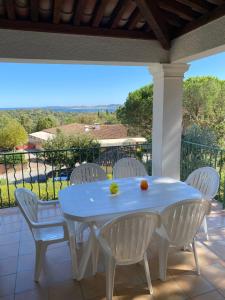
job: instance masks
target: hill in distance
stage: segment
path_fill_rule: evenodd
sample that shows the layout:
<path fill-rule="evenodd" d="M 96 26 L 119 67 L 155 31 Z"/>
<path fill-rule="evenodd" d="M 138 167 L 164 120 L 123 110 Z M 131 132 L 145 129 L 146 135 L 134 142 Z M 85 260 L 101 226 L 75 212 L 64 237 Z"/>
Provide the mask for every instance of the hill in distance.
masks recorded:
<path fill-rule="evenodd" d="M 25 110 L 30 110 L 39 109 L 52 111 L 63 112 L 77 112 L 79 113 L 104 111 L 113 112 L 121 105 L 118 104 L 111 104 L 107 105 L 103 105 L 87 106 L 55 106 L 37 107 L 26 107 L 8 108 L 0 108 L 0 110 L 18 110 L 16 109 Z"/>

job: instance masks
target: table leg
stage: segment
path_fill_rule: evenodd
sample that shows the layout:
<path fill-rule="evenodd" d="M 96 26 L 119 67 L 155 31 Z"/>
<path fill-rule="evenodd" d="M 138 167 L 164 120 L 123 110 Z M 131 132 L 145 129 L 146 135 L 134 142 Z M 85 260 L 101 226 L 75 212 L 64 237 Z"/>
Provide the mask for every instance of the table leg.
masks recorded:
<path fill-rule="evenodd" d="M 90 258 L 91 254 L 95 239 L 95 237 L 91 231 L 89 239 L 85 248 L 82 255 L 79 267 L 79 274 L 77 278 L 79 280 L 81 280 L 84 276 L 87 266 L 88 262 Z"/>
<path fill-rule="evenodd" d="M 69 231 L 69 244 L 71 256 L 72 268 L 72 277 L 73 279 L 77 279 L 79 276 L 79 269 L 77 252 L 76 237 L 76 225 L 74 221 L 68 220 L 67 219 L 67 223 Z"/>
<path fill-rule="evenodd" d="M 79 278 L 79 269 L 77 255 L 76 244 L 75 235 L 70 235 L 69 240 L 70 245 L 70 249 L 72 265 L 72 278 L 75 279 Z"/>

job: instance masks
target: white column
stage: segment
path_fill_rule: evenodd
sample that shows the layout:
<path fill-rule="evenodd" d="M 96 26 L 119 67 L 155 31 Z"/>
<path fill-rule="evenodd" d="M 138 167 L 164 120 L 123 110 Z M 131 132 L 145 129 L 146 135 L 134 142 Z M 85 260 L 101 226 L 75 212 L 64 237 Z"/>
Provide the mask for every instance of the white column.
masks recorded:
<path fill-rule="evenodd" d="M 154 87 L 153 98 L 153 117 L 152 140 L 152 174 L 155 176 L 168 176 L 176 179 L 180 179 L 180 159 L 181 141 L 182 119 L 182 105 L 183 83 L 183 76 L 186 70 L 187 71 L 189 66 L 186 64 L 162 64 L 159 63 L 148 66 L 150 71 L 153 76 Z"/>

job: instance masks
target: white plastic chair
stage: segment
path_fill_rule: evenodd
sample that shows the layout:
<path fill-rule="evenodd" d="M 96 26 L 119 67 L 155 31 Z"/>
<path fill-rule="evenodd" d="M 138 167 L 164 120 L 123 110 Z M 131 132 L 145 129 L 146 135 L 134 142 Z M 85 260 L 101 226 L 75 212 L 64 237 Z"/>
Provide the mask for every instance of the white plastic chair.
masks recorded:
<path fill-rule="evenodd" d="M 204 199 L 211 200 L 215 197 L 218 191 L 220 180 L 220 178 L 218 173 L 215 168 L 209 167 L 204 167 L 197 169 L 190 174 L 186 180 L 186 183 L 199 190 L 203 195 Z M 207 240 L 208 240 L 208 235 L 207 222 L 206 218 L 204 218 L 202 226 Z"/>
<path fill-rule="evenodd" d="M 83 184 L 85 183 L 99 181 L 108 179 L 107 178 L 107 176 L 104 170 L 98 165 L 94 163 L 86 163 L 74 168 L 74 169 L 71 174 L 70 179 L 70 183 L 73 184 Z"/>
<path fill-rule="evenodd" d="M 114 166 L 113 169 L 113 177 L 116 178 L 120 178 L 135 177 L 140 176 L 138 177 L 146 176 L 148 175 L 146 170 L 143 164 L 138 160 L 134 158 L 132 158 L 126 157 L 128 158 L 123 158 L 117 161 Z"/>
<path fill-rule="evenodd" d="M 113 292 L 115 269 L 116 265 L 131 265 L 144 260 L 144 264 L 146 276 L 150 293 L 151 294 L 153 293 L 148 262 L 146 252 L 155 229 L 159 226 L 159 216 L 156 214 L 148 212 L 150 213 L 140 213 L 130 214 L 116 218 L 102 226 L 99 230 L 96 231 L 96 236 L 105 255 L 106 269 L 106 288 L 107 300 L 111 300 L 113 296 Z"/>
<path fill-rule="evenodd" d="M 160 237 L 159 254 L 159 265 L 160 279 L 164 281 L 166 280 L 167 260 L 168 256 L 168 252 L 169 246 L 173 246 L 181 248 L 187 245 L 192 244 L 196 266 L 197 274 L 200 275 L 200 271 L 196 249 L 195 244 L 195 237 L 198 230 L 202 223 L 204 216 L 209 213 L 211 203 L 207 200 L 185 200 L 169 206 L 162 212 L 160 217 L 161 221 L 161 227 L 156 231 Z"/>
<path fill-rule="evenodd" d="M 39 200 L 37 196 L 32 192 L 24 188 L 19 188 L 15 190 L 15 198 L 18 205 L 20 209 L 28 224 L 33 236 L 35 243 L 36 249 L 35 272 L 34 279 L 37 283 L 39 280 L 40 274 L 42 267 L 44 258 L 48 245 L 61 242 L 68 240 L 68 233 L 66 224 L 63 218 L 57 217 L 57 220 L 51 221 L 38 221 L 38 205 L 50 205 L 58 203 L 58 201 L 43 201 Z"/>
<path fill-rule="evenodd" d="M 70 177 L 70 183 L 73 184 L 83 184 L 96 181 L 107 180 L 107 176 L 104 170 L 98 165 L 94 163 L 86 163 L 81 165 L 80 165 L 73 170 Z M 87 230 L 88 225 L 84 223 L 83 224 L 76 222 L 77 223 L 73 225 L 77 228 L 76 236 L 77 238 L 77 244 L 78 246 L 78 242 L 83 242 L 83 232 L 86 228 Z"/>

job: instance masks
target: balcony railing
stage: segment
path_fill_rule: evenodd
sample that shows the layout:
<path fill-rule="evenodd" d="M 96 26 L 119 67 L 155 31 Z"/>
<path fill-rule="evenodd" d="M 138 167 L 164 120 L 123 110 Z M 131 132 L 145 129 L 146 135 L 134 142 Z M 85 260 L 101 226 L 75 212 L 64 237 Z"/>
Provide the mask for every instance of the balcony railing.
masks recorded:
<path fill-rule="evenodd" d="M 51 150 L 42 151 L 3 153 L 0 154 L 0 208 L 15 206 L 14 193 L 15 188 L 20 187 L 25 187 L 33 191 L 42 199 L 46 200 L 53 199 L 57 199 L 59 190 L 69 185 L 69 180 L 72 170 L 75 166 L 85 162 L 94 162 L 99 164 L 106 171 L 108 178 L 112 178 L 112 167 L 117 160 L 123 157 L 134 157 L 140 159 L 145 165 L 149 175 L 151 175 L 152 157 L 151 144 L 145 144 L 139 145 L 131 145 L 95 148 L 77 148 L 49 151 Z M 197 168 L 204 166 L 211 166 L 216 168 L 220 175 L 220 186 L 217 199 L 225 204 L 225 150 L 188 142 L 182 142 L 181 161 L 181 179 L 185 180 L 190 173 Z"/>
<path fill-rule="evenodd" d="M 201 167 L 205 166 L 209 166 L 213 167 L 218 171 L 220 178 L 220 184 L 218 194 L 215 198 L 223 203 L 223 207 L 225 207 L 225 149 L 222 149 L 205 145 L 183 141 L 182 143 L 181 156 L 181 180 L 185 180 L 190 173 L 194 170 Z"/>
<path fill-rule="evenodd" d="M 53 199 L 57 199 L 59 190 L 69 185 L 69 181 L 70 175 L 74 167 L 85 162 L 94 162 L 102 166 L 102 168 L 106 171 L 108 178 L 112 178 L 112 167 L 117 160 L 123 157 L 133 157 L 141 159 L 143 163 L 144 163 L 149 174 L 151 174 L 151 144 L 144 144 L 140 145 L 131 145 L 95 148 L 78 148 L 58 150 L 35 151 L 23 153 L 19 152 L 7 153 L 0 153 L 0 208 L 15 206 L 14 192 L 17 187 L 24 187 L 29 189 L 36 193 L 40 198 L 46 200 Z"/>

